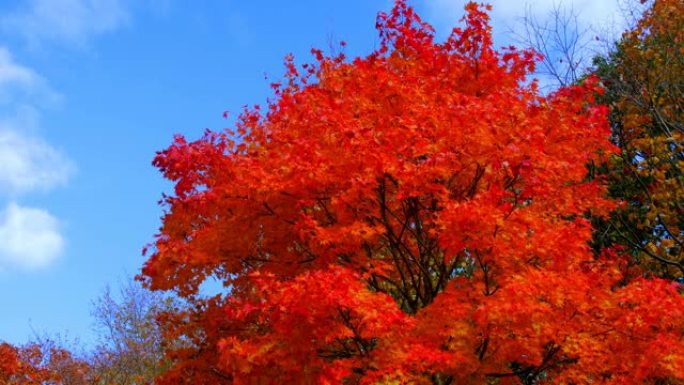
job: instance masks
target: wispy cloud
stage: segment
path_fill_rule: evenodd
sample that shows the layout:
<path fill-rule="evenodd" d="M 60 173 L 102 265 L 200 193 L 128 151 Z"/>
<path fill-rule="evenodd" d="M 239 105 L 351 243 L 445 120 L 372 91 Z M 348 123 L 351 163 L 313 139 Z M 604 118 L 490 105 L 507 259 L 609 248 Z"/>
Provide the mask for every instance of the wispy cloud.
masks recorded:
<path fill-rule="evenodd" d="M 4 47 L 0 47 L 0 86 L 15 85 L 17 84 L 23 86 L 32 86 L 39 82 L 39 77 L 31 70 L 16 63 L 13 59 L 9 51 Z"/>
<path fill-rule="evenodd" d="M 60 231 L 59 220 L 45 209 L 21 206 L 16 199 L 32 192 L 44 192 L 67 183 L 75 169 L 75 164 L 63 153 L 38 135 L 39 107 L 52 104 L 59 96 L 37 72 L 15 61 L 8 48 L 0 47 L 0 271 L 15 269 L 30 270 L 48 266 L 58 258 L 63 252 L 65 241 Z"/>
<path fill-rule="evenodd" d="M 15 108 L 19 105 L 30 103 L 31 104 L 51 105 L 57 103 L 61 100 L 61 96 L 49 87 L 47 83 L 41 76 L 31 69 L 16 62 L 9 50 L 5 47 L 0 46 L 0 107 L 10 107 Z"/>
<path fill-rule="evenodd" d="M 0 194 L 12 196 L 38 190 L 44 191 L 57 186 L 65 184 L 74 171 L 75 166 L 66 156 L 35 134 L 39 113 L 34 104 L 44 104 L 58 97 L 50 88 L 41 76 L 29 68 L 17 63 L 6 48 L 0 46 L 0 111 L 4 116 L 0 116 Z"/>
<path fill-rule="evenodd" d="M 86 43 L 95 36 L 116 30 L 129 20 L 129 14 L 124 0 L 28 0 L 24 4 L 0 19 L 0 25 L 5 32 L 21 34 L 30 44 L 37 45 L 46 42 L 52 42 L 82 45 Z"/>
<path fill-rule="evenodd" d="M 73 173 L 75 168 L 74 164 L 62 153 L 40 138 L 22 135 L 12 127 L 4 127 L 0 124 L 0 191 L 13 195 L 40 190 L 44 191 L 65 184 Z"/>
<path fill-rule="evenodd" d="M 24 207 L 12 202 L 0 214 L 0 271 L 16 268 L 25 269 L 39 269 L 50 265 L 62 254 L 65 242 L 60 232 L 60 225 L 58 220 L 45 210 L 28 207 Z"/>

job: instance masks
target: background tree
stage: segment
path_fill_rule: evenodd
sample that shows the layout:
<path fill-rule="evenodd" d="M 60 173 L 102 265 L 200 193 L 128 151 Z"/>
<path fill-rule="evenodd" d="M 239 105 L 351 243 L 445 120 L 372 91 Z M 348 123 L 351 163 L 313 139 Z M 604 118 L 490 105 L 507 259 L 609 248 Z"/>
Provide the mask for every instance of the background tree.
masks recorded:
<path fill-rule="evenodd" d="M 59 346 L 52 340 L 42 340 L 38 342 L 33 342 L 20 347 L 15 347 L 6 343 L 0 344 L 0 384 L 5 385 L 84 385 L 93 383 L 93 379 L 90 375 L 88 363 L 76 357 L 67 350 Z"/>
<path fill-rule="evenodd" d="M 596 59 L 597 72 L 608 90 L 602 100 L 611 106 L 611 122 L 615 140 L 621 149 L 621 157 L 611 165 L 611 195 L 624 200 L 625 205 L 612 216 L 610 221 L 604 223 L 597 237 L 600 244 L 623 243 L 638 262 L 654 274 L 672 279 L 684 277 L 684 134 L 684 3 L 677 0 L 658 0 L 649 3 L 642 17 L 633 29 L 625 33 L 614 51 L 608 57 Z"/>
<path fill-rule="evenodd" d="M 537 384 L 542 383 L 659 384 L 684 380 L 684 302 L 675 283 L 658 279 L 633 278 L 625 271 L 626 259 L 608 249 L 597 259 L 588 244 L 593 234 L 588 216 L 604 216 L 616 206 L 607 197 L 601 178 L 588 178 L 586 165 L 604 162 L 618 150 L 610 142 L 606 108 L 594 103 L 601 90 L 593 78 L 546 96 L 525 78 L 533 70 L 536 53 L 516 50 L 493 51 L 487 12 L 473 3 L 466 5 L 465 27 L 455 29 L 443 44 L 433 41 L 433 29 L 400 0 L 390 13 L 378 16 L 381 46 L 367 57 L 347 61 L 343 55 L 328 57 L 314 49 L 317 64 L 298 67 L 288 57 L 285 85 L 274 84 L 275 96 L 264 110 L 248 109 L 241 115 L 235 132 L 210 132 L 193 143 L 179 137 L 154 160 L 165 176 L 176 183 L 174 195 L 165 197 L 166 210 L 153 252 L 142 271 L 149 288 L 173 290 L 191 304 L 192 311 L 177 313 L 178 327 L 166 336 L 191 343 L 174 351 L 172 368 L 156 380 L 156 384 Z M 211 276 L 223 282 L 227 293 L 207 299 L 198 294 L 199 286 Z"/>
<path fill-rule="evenodd" d="M 575 84 L 586 75 L 591 66 L 593 57 L 597 55 L 599 47 L 596 35 L 588 26 L 581 25 L 578 10 L 557 1 L 550 12 L 542 17 L 537 16 L 530 5 L 526 6 L 525 14 L 518 24 L 518 28 L 512 31 L 518 43 L 527 48 L 535 51 L 543 56 L 536 67 L 535 74 L 550 91 L 561 87 Z"/>
<path fill-rule="evenodd" d="M 98 343 L 93 347 L 84 347 L 61 336 L 35 335 L 32 341 L 24 345 L 17 347 L 4 343 L 0 347 L 0 385 L 20 384 L 31 385 L 136 385 L 149 384 L 170 365 L 164 353 L 166 348 L 179 346 L 180 342 L 164 338 L 158 318 L 167 312 L 177 313 L 181 310 L 180 302 L 169 296 L 144 289 L 137 281 L 129 280 L 121 284 L 118 294 L 113 294 L 108 286 L 94 302 L 92 313 Z"/>
<path fill-rule="evenodd" d="M 18 354 L 17 349 L 13 346 L 7 343 L 0 343 L 0 384 L 5 384 L 9 383 L 10 379 L 15 376 L 19 373 L 21 369 L 21 365 Z"/>
<path fill-rule="evenodd" d="M 167 367 L 168 363 L 165 359 L 162 332 L 156 318 L 163 313 L 177 308 L 178 303 L 170 297 L 159 293 L 146 290 L 137 281 L 129 280 L 120 285 L 119 295 L 113 295 L 109 287 L 94 301 L 92 313 L 95 328 L 98 338 L 98 343 L 89 357 L 92 376 L 98 379 L 97 384 L 126 385 L 148 384 Z"/>

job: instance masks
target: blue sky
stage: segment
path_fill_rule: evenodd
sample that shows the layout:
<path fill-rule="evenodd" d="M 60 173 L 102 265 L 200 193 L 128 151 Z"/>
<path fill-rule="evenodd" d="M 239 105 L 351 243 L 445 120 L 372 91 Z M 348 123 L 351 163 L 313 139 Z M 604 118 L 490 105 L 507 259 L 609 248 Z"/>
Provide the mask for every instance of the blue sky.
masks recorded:
<path fill-rule="evenodd" d="M 37 333 L 66 333 L 87 343 L 92 341 L 90 305 L 108 283 L 115 286 L 122 278 L 136 274 L 144 261 L 140 253 L 142 246 L 151 241 L 158 227 L 161 210 L 157 204 L 162 192 L 171 188 L 150 164 L 155 152 L 169 145 L 175 132 L 195 139 L 207 128 L 218 130 L 232 123 L 222 118 L 223 110 L 231 111 L 233 118 L 245 104 L 262 103 L 270 94 L 265 74 L 272 80 L 281 79 L 283 57 L 291 51 L 300 63 L 308 60 L 311 47 L 327 49 L 333 43 L 344 39 L 348 56 L 370 53 L 378 41 L 374 26 L 377 12 L 390 8 L 390 0 L 311 1 L 283 2 L 279 1 L 83 0 L 5 0 L 0 2 L 0 294 L 0 339 L 22 344 Z M 414 0 L 417 10 L 444 35 L 461 16 L 464 0 Z M 508 0 L 494 1 L 493 23 L 498 45 L 510 44 L 508 31 L 524 8 Z M 619 7 L 612 0 L 573 2 L 585 23 L 614 19 Z M 542 16 L 551 8 L 551 0 L 530 1 L 533 11 Z"/>

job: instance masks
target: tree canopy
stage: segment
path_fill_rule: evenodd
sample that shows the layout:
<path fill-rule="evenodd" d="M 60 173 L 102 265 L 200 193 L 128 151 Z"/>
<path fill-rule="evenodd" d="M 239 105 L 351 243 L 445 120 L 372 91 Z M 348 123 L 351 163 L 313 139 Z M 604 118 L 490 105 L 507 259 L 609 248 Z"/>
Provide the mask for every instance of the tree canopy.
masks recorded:
<path fill-rule="evenodd" d="M 330 57 L 315 49 L 316 63 L 299 67 L 288 57 L 285 84 L 273 84 L 274 95 L 265 108 L 245 109 L 234 131 L 211 132 L 191 143 L 181 136 L 153 162 L 175 185 L 174 195 L 164 197 L 166 210 L 161 229 L 142 274 L 149 288 L 173 290 L 193 305 L 187 311 L 166 314 L 166 337 L 185 341 L 167 353 L 174 364 L 155 384 L 400 384 L 563 384 L 659 384 L 684 380 L 684 306 L 677 282 L 633 276 L 624 256 L 612 249 L 592 250 L 590 216 L 605 216 L 617 205 L 606 197 L 605 180 L 588 174 L 587 165 L 603 163 L 619 150 L 610 141 L 607 108 L 595 102 L 603 91 L 594 77 L 546 96 L 525 78 L 533 69 L 536 53 L 509 48 L 494 51 L 486 8 L 468 3 L 463 27 L 455 28 L 445 42 L 435 42 L 433 29 L 401 0 L 377 21 L 381 46 L 365 58 Z M 208 299 L 198 295 L 198 287 L 211 276 L 223 282 L 227 292 Z"/>

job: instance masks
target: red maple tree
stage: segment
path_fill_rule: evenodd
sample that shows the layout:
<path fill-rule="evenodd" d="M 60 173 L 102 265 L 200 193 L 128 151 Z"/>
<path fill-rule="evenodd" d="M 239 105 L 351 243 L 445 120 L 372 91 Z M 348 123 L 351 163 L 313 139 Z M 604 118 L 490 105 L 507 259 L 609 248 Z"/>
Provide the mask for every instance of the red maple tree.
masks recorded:
<path fill-rule="evenodd" d="M 250 108 L 242 114 L 235 132 L 210 132 L 193 143 L 179 137 L 153 161 L 175 185 L 175 195 L 166 197 L 163 225 L 142 274 L 153 289 L 173 289 L 193 305 L 189 310 L 165 317 L 172 366 L 158 384 L 615 384 L 678 383 L 684 380 L 684 303 L 676 283 L 632 277 L 618 253 L 608 250 L 597 257 L 588 245 L 592 233 L 587 215 L 604 215 L 616 205 L 605 198 L 602 181 L 588 177 L 587 164 L 602 162 L 616 150 L 610 143 L 605 107 L 594 104 L 593 96 L 601 90 L 593 79 L 547 96 L 539 94 L 535 83 L 526 81 L 537 57 L 532 51 L 493 50 L 486 8 L 468 3 L 463 28 L 455 28 L 445 42 L 435 43 L 432 27 L 420 20 L 412 8 L 399 0 L 390 13 L 379 15 L 380 48 L 365 58 L 328 57 L 314 49 L 317 64 L 298 67 L 288 58 L 286 84 L 274 85 L 275 95 L 265 111 Z M 198 295 L 198 287 L 211 275 L 225 284 L 226 294 L 206 299 Z"/>
<path fill-rule="evenodd" d="M 36 342 L 19 347 L 18 348 L 3 341 L 0 345 L 0 385 L 78 385 L 94 383 L 101 384 L 97 380 L 88 376 L 89 367 L 85 362 L 75 358 L 68 350 L 53 346 L 42 346 Z"/>
<path fill-rule="evenodd" d="M 8 382 L 10 377 L 14 375 L 19 372 L 20 366 L 18 355 L 16 349 L 12 346 L 6 343 L 2 343 L 0 346 L 0 384 L 4 384 Z"/>

